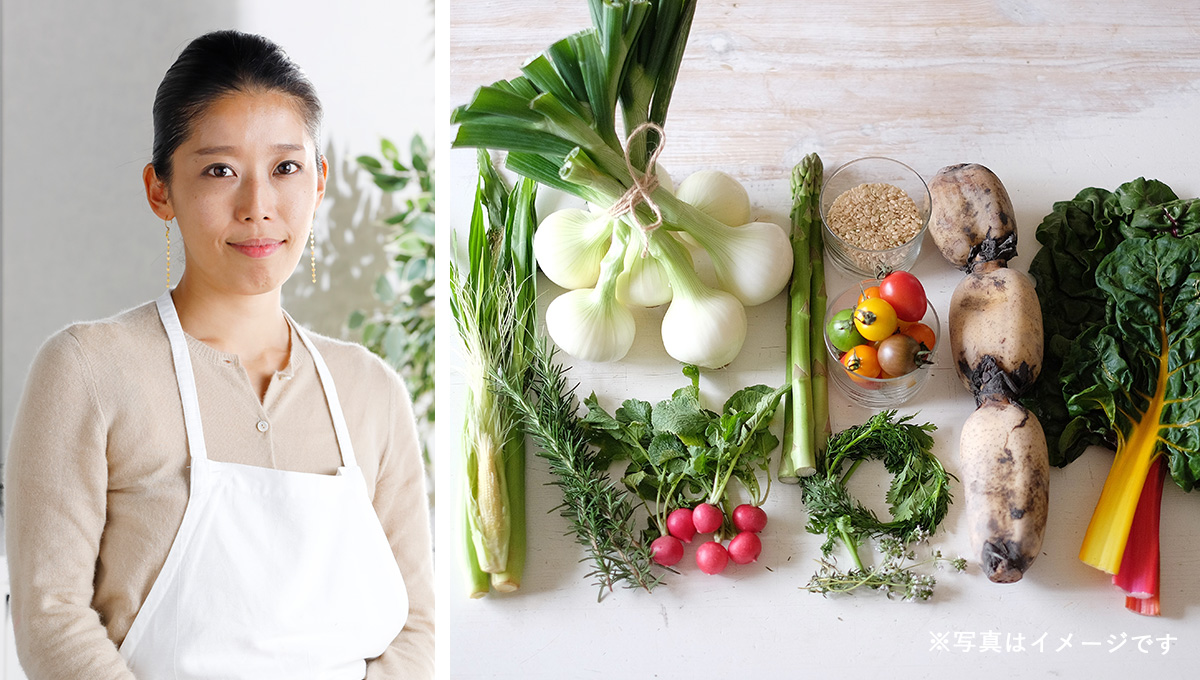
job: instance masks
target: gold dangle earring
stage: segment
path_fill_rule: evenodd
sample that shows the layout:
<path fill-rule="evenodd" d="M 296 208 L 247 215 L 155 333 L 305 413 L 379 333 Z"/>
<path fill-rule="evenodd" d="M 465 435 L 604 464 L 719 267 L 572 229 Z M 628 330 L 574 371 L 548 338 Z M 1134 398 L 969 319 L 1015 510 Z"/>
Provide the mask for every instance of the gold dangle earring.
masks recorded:
<path fill-rule="evenodd" d="M 166 255 L 167 263 L 167 270 L 166 287 L 169 291 L 171 285 L 170 264 L 171 257 L 170 254 L 170 220 L 164 220 L 167 245 Z"/>
<path fill-rule="evenodd" d="M 315 259 L 315 228 L 310 225 L 310 243 L 311 257 L 310 261 L 311 267 L 311 279 L 314 284 L 317 282 L 316 276 Z"/>

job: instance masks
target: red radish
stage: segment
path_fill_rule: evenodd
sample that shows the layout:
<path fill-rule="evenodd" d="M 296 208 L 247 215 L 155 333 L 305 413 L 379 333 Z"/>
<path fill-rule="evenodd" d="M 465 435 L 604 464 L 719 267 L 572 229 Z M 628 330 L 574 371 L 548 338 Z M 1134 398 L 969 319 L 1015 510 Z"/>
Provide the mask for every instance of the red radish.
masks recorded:
<path fill-rule="evenodd" d="M 761 553 L 762 547 L 761 541 L 757 534 L 749 531 L 742 531 L 729 542 L 728 552 L 729 558 L 737 564 L 744 565 L 756 561 Z"/>
<path fill-rule="evenodd" d="M 761 532 L 765 527 L 767 523 L 767 515 L 760 507 L 747 504 L 736 506 L 732 513 L 732 520 L 734 525 L 739 531 L 757 533 Z"/>
<path fill-rule="evenodd" d="M 677 537 L 666 535 L 655 539 L 651 544 L 651 556 L 654 561 L 660 565 L 669 567 L 674 565 L 682 559 L 684 552 L 684 548 L 682 543 Z"/>
<path fill-rule="evenodd" d="M 678 508 L 670 513 L 667 518 L 666 523 L 667 528 L 670 535 L 686 543 L 690 543 L 696 532 L 693 517 L 693 510 L 686 508 Z"/>
<path fill-rule="evenodd" d="M 703 534 L 716 532 L 722 525 L 724 521 L 724 515 L 720 508 L 708 503 L 701 503 L 692 510 L 693 521 L 696 532 Z"/>
<path fill-rule="evenodd" d="M 696 562 L 701 571 L 707 574 L 712 575 L 719 573 L 726 568 L 729 558 L 729 554 L 723 545 L 715 541 L 708 541 L 697 547 Z"/>

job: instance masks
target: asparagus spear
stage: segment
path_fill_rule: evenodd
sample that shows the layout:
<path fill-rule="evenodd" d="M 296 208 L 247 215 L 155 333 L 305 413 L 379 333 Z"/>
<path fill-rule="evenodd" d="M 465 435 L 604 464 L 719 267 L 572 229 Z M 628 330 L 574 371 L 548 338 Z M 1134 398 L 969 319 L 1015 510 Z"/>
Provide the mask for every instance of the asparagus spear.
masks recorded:
<path fill-rule="evenodd" d="M 806 186 L 810 225 L 810 254 L 812 266 L 811 303 L 811 318 L 817 321 L 810 324 L 810 354 L 812 369 L 813 425 L 815 457 L 820 458 L 825 452 L 832 432 L 829 414 L 827 371 L 824 332 L 824 320 L 827 309 L 827 297 L 824 272 L 823 231 L 820 215 L 819 198 L 820 189 L 823 182 L 823 164 L 815 153 L 809 155 L 811 163 L 809 182 Z"/>
<path fill-rule="evenodd" d="M 794 265 L 789 293 L 787 328 L 788 345 L 786 378 L 792 389 L 786 396 L 783 447 L 778 477 L 781 482 L 792 483 L 815 472 L 817 445 L 817 427 L 825 428 L 828 412 L 824 364 L 820 350 L 824 347 L 821 327 L 825 304 L 823 255 L 821 245 L 818 199 L 822 175 L 822 164 L 817 154 L 810 154 L 793 168 L 791 182 L 793 205 L 791 213 Z M 813 301 L 819 301 L 820 313 L 814 325 Z M 815 396 L 814 387 L 822 396 Z"/>

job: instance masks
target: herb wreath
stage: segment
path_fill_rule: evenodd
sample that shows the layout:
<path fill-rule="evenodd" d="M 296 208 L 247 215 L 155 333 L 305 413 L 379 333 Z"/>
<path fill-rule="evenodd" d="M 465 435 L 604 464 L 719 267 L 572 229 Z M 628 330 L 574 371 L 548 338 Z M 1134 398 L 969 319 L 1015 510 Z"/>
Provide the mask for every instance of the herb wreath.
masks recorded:
<path fill-rule="evenodd" d="M 926 599 L 932 594 L 933 578 L 916 574 L 912 569 L 922 563 L 905 566 L 902 558 L 915 559 L 915 554 L 905 548 L 908 543 L 922 541 L 934 532 L 947 513 L 951 498 L 949 482 L 952 477 L 932 453 L 934 424 L 910 425 L 911 415 L 896 419 L 896 411 L 882 411 L 862 424 L 839 432 L 830 439 L 827 451 L 815 474 L 802 480 L 804 502 L 809 512 L 808 532 L 827 536 L 822 548 L 821 569 L 806 588 L 814 593 L 846 592 L 862 586 L 884 590 L 889 597 L 900 592 L 907 599 Z M 862 463 L 868 460 L 881 460 L 893 479 L 886 496 L 892 521 L 883 521 L 851 496 L 846 483 Z M 880 548 L 886 559 L 879 567 L 867 569 L 858 554 L 859 545 L 867 538 L 880 539 Z M 839 572 L 829 556 L 838 541 L 845 545 L 857 567 L 847 573 Z M 959 572 L 965 567 L 965 561 L 958 559 L 949 562 Z M 940 552 L 935 552 L 930 562 L 943 562 Z M 851 465 L 843 475 L 841 470 L 847 464 Z"/>

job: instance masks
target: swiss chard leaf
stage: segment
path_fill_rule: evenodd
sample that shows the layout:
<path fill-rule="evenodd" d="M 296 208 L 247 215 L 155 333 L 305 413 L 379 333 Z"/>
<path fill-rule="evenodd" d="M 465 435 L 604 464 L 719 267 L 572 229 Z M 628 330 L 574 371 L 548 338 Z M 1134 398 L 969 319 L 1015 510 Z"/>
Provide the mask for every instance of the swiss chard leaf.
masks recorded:
<path fill-rule="evenodd" d="M 1084 189 L 1071 200 L 1056 203 L 1037 229 L 1037 239 L 1043 246 L 1031 261 L 1029 272 L 1034 277 L 1041 306 L 1044 329 L 1044 358 L 1040 376 L 1021 402 L 1036 414 L 1046 434 L 1051 463 L 1058 466 L 1069 464 L 1091 444 L 1113 444 L 1111 428 L 1103 417 L 1092 411 L 1072 414 L 1068 411 L 1061 374 L 1064 360 L 1087 329 L 1105 323 L 1109 296 L 1097 286 L 1096 272 L 1102 262 L 1125 239 L 1134 235 L 1171 233 L 1152 229 L 1163 219 L 1161 206 L 1179 200 L 1174 192 L 1163 182 L 1139 178 L 1122 185 L 1112 192 L 1097 188 Z"/>
<path fill-rule="evenodd" d="M 1162 235 L 1181 237 L 1194 235 L 1200 232 L 1200 198 L 1177 200 L 1140 209 L 1133 214 L 1128 225 L 1122 231 L 1126 238 L 1147 237 L 1153 238 Z"/>
<path fill-rule="evenodd" d="M 1125 441 L 1140 421 L 1154 424 L 1158 452 L 1167 455 L 1172 476 L 1179 486 L 1189 492 L 1200 478 L 1200 238 L 1137 239 L 1124 240 L 1101 264 L 1096 273 L 1096 283 L 1112 301 L 1105 324 L 1087 328 L 1064 359 L 1062 377 L 1070 415 L 1100 417 Z"/>

